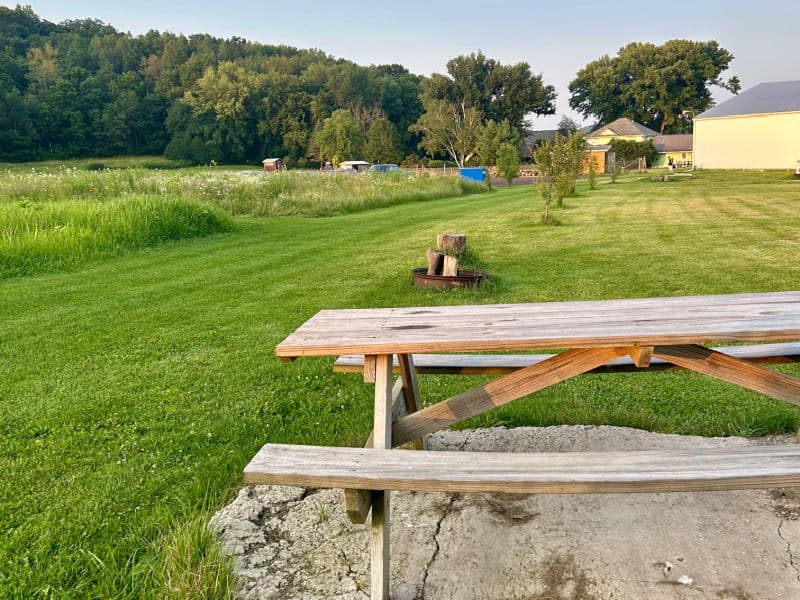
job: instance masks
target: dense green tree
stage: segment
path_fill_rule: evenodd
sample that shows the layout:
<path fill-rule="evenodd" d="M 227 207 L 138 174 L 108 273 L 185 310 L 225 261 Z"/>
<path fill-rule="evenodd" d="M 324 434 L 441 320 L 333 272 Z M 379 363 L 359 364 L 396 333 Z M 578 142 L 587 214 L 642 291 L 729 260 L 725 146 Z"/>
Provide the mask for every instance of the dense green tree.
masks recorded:
<path fill-rule="evenodd" d="M 599 123 L 606 123 L 624 116 L 663 133 L 686 131 L 691 129 L 690 120 L 682 117 L 687 113 L 696 114 L 714 105 L 710 87 L 718 86 L 737 94 L 740 88 L 739 79 L 735 75 L 724 81 L 720 76 L 729 66 L 734 56 L 715 41 L 701 42 L 685 40 L 671 40 L 660 46 L 649 43 L 632 43 L 620 49 L 616 57 L 604 56 L 586 65 L 569 85 L 571 94 L 570 106 L 586 116 L 594 116 Z"/>
<path fill-rule="evenodd" d="M 555 113 L 555 89 L 550 85 L 545 85 L 541 75 L 532 75 L 529 63 L 521 62 L 511 65 L 503 65 L 498 61 L 486 57 L 482 52 L 454 57 L 447 64 L 448 76 L 434 75 L 424 83 L 423 89 L 425 96 L 461 103 L 480 112 L 486 120 L 502 121 L 506 120 L 521 133 L 525 128 L 525 116 L 531 113 L 543 115 Z"/>
<path fill-rule="evenodd" d="M 503 144 L 510 144 L 516 148 L 522 147 L 522 141 L 519 134 L 510 124 L 507 120 L 498 123 L 490 119 L 481 129 L 478 136 L 476 152 L 476 158 L 481 165 L 493 165 L 497 164 L 499 149 Z"/>
<path fill-rule="evenodd" d="M 522 62 L 512 65 L 504 65 L 479 53 L 454 57 L 447 64 L 448 76 L 436 74 L 423 81 L 421 100 L 425 112 L 409 130 L 423 136 L 418 146 L 427 150 L 429 154 L 446 153 L 461 166 L 476 154 L 484 164 L 493 164 L 496 159 L 497 147 L 504 141 L 519 142 L 525 129 L 525 117 L 529 114 L 552 114 L 554 110 L 555 91 L 553 87 L 543 83 L 541 75 L 532 75 L 529 64 Z"/>
<path fill-rule="evenodd" d="M 345 160 L 363 159 L 364 139 L 362 131 L 352 112 L 348 110 L 341 109 L 333 112 L 330 118 L 325 119 L 322 125 L 314 134 L 313 140 L 316 151 L 316 156 L 320 161 L 337 159 L 333 162 Z"/>
<path fill-rule="evenodd" d="M 375 163 L 399 163 L 402 157 L 401 152 L 397 129 L 386 117 L 378 119 L 372 123 L 367 132 L 366 141 L 364 152 L 366 160 Z"/>
<path fill-rule="evenodd" d="M 38 144 L 38 137 L 29 111 L 29 107 L 20 91 L 15 87 L 10 87 L 4 92 L 0 92 L 0 137 L 2 141 L 0 155 L 5 160 L 19 161 L 32 160 L 36 158 L 36 148 Z"/>
<path fill-rule="evenodd" d="M 577 122 L 566 115 L 563 115 L 559 121 L 557 127 L 558 133 L 562 135 L 569 135 L 576 132 L 580 131 L 580 126 Z"/>

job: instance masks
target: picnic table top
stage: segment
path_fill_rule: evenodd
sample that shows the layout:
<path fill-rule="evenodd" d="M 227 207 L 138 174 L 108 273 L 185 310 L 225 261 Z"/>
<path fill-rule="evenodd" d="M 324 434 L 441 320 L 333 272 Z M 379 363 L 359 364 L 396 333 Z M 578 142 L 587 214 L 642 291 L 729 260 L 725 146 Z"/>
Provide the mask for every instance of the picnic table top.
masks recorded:
<path fill-rule="evenodd" d="M 363 309 L 323 310 L 310 319 L 276 347 L 276 356 L 287 358 L 348 354 L 366 354 L 461 352 L 650 345 L 788 341 L 800 339 L 800 291 L 617 300 Z"/>

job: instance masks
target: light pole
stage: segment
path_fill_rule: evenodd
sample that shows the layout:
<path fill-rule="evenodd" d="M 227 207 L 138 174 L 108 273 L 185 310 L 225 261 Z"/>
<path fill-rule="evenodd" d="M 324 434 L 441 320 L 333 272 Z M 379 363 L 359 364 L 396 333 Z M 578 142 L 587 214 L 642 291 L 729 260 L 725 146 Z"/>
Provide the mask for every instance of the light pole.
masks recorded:
<path fill-rule="evenodd" d="M 692 131 L 691 130 L 692 136 L 692 170 L 696 169 L 695 168 L 694 143 L 694 126 L 693 119 L 696 111 L 686 110 L 682 110 L 681 114 L 685 119 L 689 119 L 691 121 Z"/>

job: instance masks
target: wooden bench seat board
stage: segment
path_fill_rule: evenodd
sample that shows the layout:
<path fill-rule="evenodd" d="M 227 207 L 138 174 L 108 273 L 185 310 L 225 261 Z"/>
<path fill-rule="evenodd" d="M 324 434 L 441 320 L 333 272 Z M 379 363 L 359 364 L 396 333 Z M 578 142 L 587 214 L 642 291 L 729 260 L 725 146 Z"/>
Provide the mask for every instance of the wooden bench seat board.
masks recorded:
<path fill-rule="evenodd" d="M 367 355 L 516 350 L 613 346 L 708 344 L 740 342 L 780 342 L 800 340 L 800 291 L 666 298 L 494 305 L 390 308 L 320 311 L 276 347 L 278 357 L 292 358 L 301 356 L 355 354 Z"/>
<path fill-rule="evenodd" d="M 494 354 L 490 355 L 462 354 L 415 354 L 413 358 L 417 374 L 501 375 L 512 372 L 550 358 L 553 354 Z M 738 346 L 724 346 L 710 348 L 718 352 L 750 362 L 765 364 L 784 364 L 800 362 L 800 343 L 773 343 Z M 644 370 L 685 370 L 683 368 L 658 358 L 651 359 L 648 368 L 636 367 L 631 359 L 627 356 L 618 358 L 587 373 L 622 372 L 638 372 Z M 362 373 L 364 368 L 364 355 L 341 355 L 335 362 L 333 368 L 334 372 L 355 373 Z M 395 374 L 400 372 L 399 360 L 395 357 L 393 367 Z"/>
<path fill-rule="evenodd" d="M 244 470 L 244 483 L 360 489 L 452 492 L 543 493 L 613 493 L 706 491 L 800 486 L 800 445 L 785 445 L 679 450 L 597 452 L 511 453 L 392 450 L 266 444 Z"/>

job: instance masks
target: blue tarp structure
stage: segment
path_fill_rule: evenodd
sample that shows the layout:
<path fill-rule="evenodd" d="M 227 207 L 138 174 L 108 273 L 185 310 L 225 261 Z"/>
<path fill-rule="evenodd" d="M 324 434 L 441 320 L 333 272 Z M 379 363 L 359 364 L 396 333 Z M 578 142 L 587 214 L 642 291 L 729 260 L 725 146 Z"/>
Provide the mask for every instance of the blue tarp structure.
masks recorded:
<path fill-rule="evenodd" d="M 460 176 L 465 179 L 482 183 L 485 182 L 486 176 L 485 169 L 482 167 L 473 167 L 471 168 L 460 168 Z"/>

